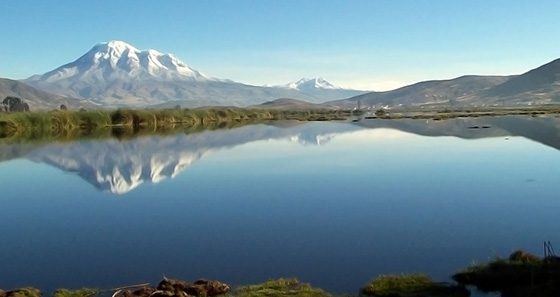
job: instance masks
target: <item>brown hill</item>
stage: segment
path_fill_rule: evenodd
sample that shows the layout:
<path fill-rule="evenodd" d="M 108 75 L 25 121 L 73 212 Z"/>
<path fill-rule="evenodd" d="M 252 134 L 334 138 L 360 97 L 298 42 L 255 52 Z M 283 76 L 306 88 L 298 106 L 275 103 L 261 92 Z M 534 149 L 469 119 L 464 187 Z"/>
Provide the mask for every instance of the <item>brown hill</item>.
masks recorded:
<path fill-rule="evenodd" d="M 495 86 L 480 94 L 479 98 L 496 99 L 509 102 L 525 102 L 530 101 L 536 104 L 551 103 L 560 103 L 560 58 L 515 77 L 499 85 Z"/>
<path fill-rule="evenodd" d="M 451 105 L 465 102 L 459 102 L 465 97 L 471 95 L 476 94 L 489 88 L 503 83 L 510 79 L 510 76 L 478 76 L 470 75 L 448 80 L 438 80 L 426 81 L 403 87 L 395 90 L 383 92 L 373 92 L 353 97 L 348 99 L 328 102 L 328 104 L 340 107 L 349 108 L 357 107 L 359 105 L 363 107 L 399 106 L 414 106 L 430 104 L 440 104 Z"/>
<path fill-rule="evenodd" d="M 79 108 L 93 109 L 100 108 L 93 104 L 92 104 L 85 100 L 70 98 L 56 95 L 41 91 L 21 82 L 9 79 L 0 78 L 0 101 L 9 96 L 13 96 L 18 97 L 28 104 L 30 107 L 31 111 L 38 110 L 43 110 L 58 109 L 62 104 L 66 105 L 69 109 L 81 109 Z"/>

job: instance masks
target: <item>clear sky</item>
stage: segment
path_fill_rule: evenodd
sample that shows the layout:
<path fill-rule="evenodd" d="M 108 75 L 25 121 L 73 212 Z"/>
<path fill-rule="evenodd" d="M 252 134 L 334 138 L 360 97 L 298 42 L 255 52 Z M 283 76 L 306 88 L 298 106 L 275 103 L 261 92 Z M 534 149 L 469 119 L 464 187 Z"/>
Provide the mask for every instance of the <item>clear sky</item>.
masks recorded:
<path fill-rule="evenodd" d="M 166 53 L 172 53 L 189 65 L 207 75 L 256 85 L 283 84 L 305 77 L 323 77 L 332 83 L 343 87 L 373 90 L 385 90 L 424 80 L 453 78 L 465 74 L 519 74 L 560 57 L 560 1 L 554 0 L 490 0 L 325 0 L 321 1 L 309 0 L 170 0 L 164 1 L 94 0 L 3 0 L 0 9 L 0 19 L 3 28 L 0 32 L 0 77 L 19 79 L 46 72 L 75 60 L 101 41 L 122 40 L 140 49 L 154 49 Z"/>

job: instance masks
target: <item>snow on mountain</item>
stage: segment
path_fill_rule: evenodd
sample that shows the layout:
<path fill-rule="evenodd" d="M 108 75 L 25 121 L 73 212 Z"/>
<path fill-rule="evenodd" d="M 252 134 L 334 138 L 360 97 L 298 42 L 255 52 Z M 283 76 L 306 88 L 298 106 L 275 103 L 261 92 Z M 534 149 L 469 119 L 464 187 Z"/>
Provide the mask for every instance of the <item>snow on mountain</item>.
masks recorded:
<path fill-rule="evenodd" d="M 330 83 L 320 76 L 319 78 L 303 78 L 295 82 L 292 82 L 282 87 L 303 91 L 313 89 L 339 90 L 342 90 L 343 88 L 335 86 Z"/>
<path fill-rule="evenodd" d="M 333 85 L 322 77 L 316 78 L 303 78 L 297 81 L 289 83 L 285 85 L 275 86 L 275 88 L 279 89 L 283 89 L 297 91 L 310 96 L 323 99 L 316 102 L 323 102 L 333 100 L 337 100 L 334 98 L 348 98 L 366 93 L 366 91 L 347 89 Z"/>
<path fill-rule="evenodd" d="M 117 107 L 132 107 L 136 108 L 155 107 L 161 108 L 178 106 L 185 107 L 214 106 L 249 106 L 281 98 L 290 98 L 303 100 L 314 103 L 321 103 L 332 100 L 348 98 L 364 92 L 349 90 L 336 87 L 321 78 L 300 80 L 294 88 L 268 87 L 254 86 L 208 76 L 190 67 L 172 54 L 164 54 L 152 49 L 148 50 L 140 50 L 126 42 L 114 40 L 113 41 L 100 43 L 74 61 L 41 75 L 36 75 L 22 81 L 40 90 L 63 96 L 87 100 L 99 106 L 112 108 Z"/>
<path fill-rule="evenodd" d="M 89 81 L 94 82 L 98 81 L 127 80 L 133 79 L 138 80 L 159 80 L 163 81 L 174 80 L 200 81 L 215 80 L 193 69 L 183 62 L 171 54 L 163 54 L 155 50 L 140 50 L 125 42 L 113 40 L 113 41 L 100 43 L 96 45 L 88 52 L 73 62 L 62 66 L 56 69 L 38 77 L 36 76 L 29 80 L 34 81 L 41 80 L 45 82 L 51 83 L 63 80 L 82 81 Z"/>

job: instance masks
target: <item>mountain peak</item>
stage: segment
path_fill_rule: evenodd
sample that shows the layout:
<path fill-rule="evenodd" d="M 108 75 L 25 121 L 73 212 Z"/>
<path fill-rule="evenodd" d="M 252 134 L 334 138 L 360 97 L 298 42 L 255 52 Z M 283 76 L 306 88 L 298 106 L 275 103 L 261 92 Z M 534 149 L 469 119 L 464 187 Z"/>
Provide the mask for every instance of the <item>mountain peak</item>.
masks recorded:
<path fill-rule="evenodd" d="M 85 83 L 89 82 L 97 84 L 101 82 L 108 85 L 115 81 L 147 80 L 152 81 L 207 81 L 213 79 L 198 72 L 171 54 L 163 54 L 156 50 L 140 50 L 124 41 L 116 40 L 98 43 L 85 54 L 73 62 L 62 66 L 41 76 L 39 80 L 51 83 L 55 82 L 64 81 L 67 86 L 78 82 Z"/>
<path fill-rule="evenodd" d="M 318 77 L 316 78 L 303 78 L 295 82 L 290 83 L 284 86 L 285 87 L 302 91 L 312 89 L 325 89 L 330 90 L 343 89 L 341 88 L 333 85 L 323 78 L 322 77 Z"/>

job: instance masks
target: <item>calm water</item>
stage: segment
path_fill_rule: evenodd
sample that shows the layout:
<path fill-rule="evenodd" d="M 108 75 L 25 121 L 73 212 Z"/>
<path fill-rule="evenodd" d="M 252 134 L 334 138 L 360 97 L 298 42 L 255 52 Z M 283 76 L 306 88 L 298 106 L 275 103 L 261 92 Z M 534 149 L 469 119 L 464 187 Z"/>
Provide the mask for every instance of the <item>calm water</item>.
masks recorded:
<path fill-rule="evenodd" d="M 524 249 L 540 255 L 544 239 L 560 245 L 559 233 L 560 185 L 559 118 L 510 118 L 440 121 L 364 121 L 356 123 L 283 123 L 277 126 L 261 125 L 189 135 L 143 137 L 127 141 L 105 140 L 43 145 L 0 143 L 0 288 L 34 285 L 48 292 L 56 288 L 89 286 L 106 288 L 143 282 L 157 283 L 163 276 L 192 280 L 202 277 L 216 279 L 236 285 L 262 282 L 270 278 L 293 277 L 335 293 L 353 293 L 378 274 L 424 272 L 444 281 L 454 272 L 476 261 L 485 261 L 497 255 L 506 256 L 514 249 Z M 468 129 L 473 123 L 493 125 L 488 129 Z"/>

